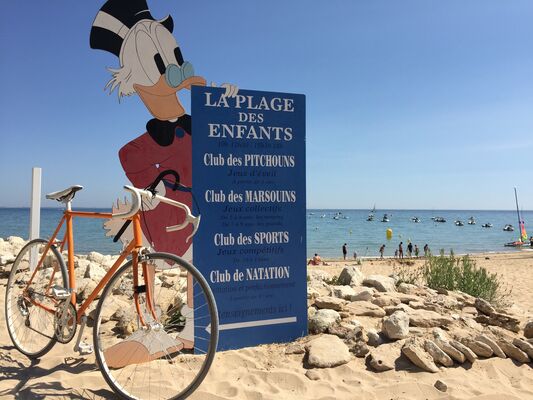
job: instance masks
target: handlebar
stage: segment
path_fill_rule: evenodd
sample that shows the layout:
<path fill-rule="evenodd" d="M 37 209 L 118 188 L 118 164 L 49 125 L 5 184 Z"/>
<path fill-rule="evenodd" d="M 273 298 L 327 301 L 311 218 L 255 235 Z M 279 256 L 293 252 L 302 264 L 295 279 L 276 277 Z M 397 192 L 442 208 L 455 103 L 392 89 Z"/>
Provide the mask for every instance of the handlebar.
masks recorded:
<path fill-rule="evenodd" d="M 166 232 L 171 232 L 183 229 L 191 223 L 193 226 L 193 232 L 186 239 L 187 243 L 196 232 L 200 222 L 201 216 L 193 216 L 190 209 L 186 204 L 155 194 L 149 190 L 139 189 L 125 184 L 124 189 L 131 193 L 132 201 L 132 205 L 129 211 L 121 213 L 112 214 L 112 218 L 120 218 L 127 219 L 137 214 L 142 204 L 142 197 L 151 200 L 155 199 L 161 202 L 180 208 L 186 212 L 185 220 L 182 223 L 166 227 Z M 159 182 L 155 181 L 161 180 L 164 175 L 168 174 L 168 171 L 164 171 L 154 182 L 156 187 Z M 115 237 L 117 240 L 126 228 L 126 224 Z M 178 175 L 176 179 L 180 179 Z M 176 186 L 178 183 L 176 180 Z"/>

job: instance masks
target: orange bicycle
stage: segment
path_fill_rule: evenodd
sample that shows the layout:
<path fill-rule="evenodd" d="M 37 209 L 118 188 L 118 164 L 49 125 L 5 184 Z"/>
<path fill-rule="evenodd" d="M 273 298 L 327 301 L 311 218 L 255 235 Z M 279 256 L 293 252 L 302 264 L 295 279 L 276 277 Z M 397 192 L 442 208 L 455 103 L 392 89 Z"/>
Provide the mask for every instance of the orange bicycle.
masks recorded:
<path fill-rule="evenodd" d="M 196 232 L 200 218 L 193 216 L 187 205 L 156 194 L 154 190 L 146 190 L 125 186 L 132 196 L 131 209 L 122 213 L 107 213 L 72 211 L 71 201 L 82 186 L 73 186 L 67 189 L 47 195 L 48 199 L 56 200 L 65 204 L 64 214 L 50 240 L 36 239 L 25 244 L 16 258 L 9 277 L 6 293 L 5 311 L 8 332 L 15 347 L 29 358 L 39 358 L 49 351 L 56 342 L 69 343 L 78 334 L 74 350 L 84 354 L 95 351 L 96 361 L 106 381 L 117 394 L 126 399 L 182 399 L 191 394 L 204 379 L 214 359 L 218 338 L 218 315 L 213 295 L 206 280 L 194 266 L 183 259 L 168 253 L 157 253 L 143 247 L 140 217 L 143 200 L 156 200 L 185 210 L 186 217 L 183 222 L 166 228 L 169 233 L 193 224 L 193 231 L 187 240 Z M 73 221 L 74 217 L 89 218 L 121 218 L 133 224 L 133 238 L 87 298 L 82 302 L 76 297 Z M 82 341 L 83 330 L 88 323 L 93 327 L 93 346 Z M 56 239 L 64 223 L 65 235 L 62 241 Z M 96 309 L 89 314 L 89 306 L 99 297 Z M 68 251 L 66 266 L 62 256 L 65 245 Z"/>

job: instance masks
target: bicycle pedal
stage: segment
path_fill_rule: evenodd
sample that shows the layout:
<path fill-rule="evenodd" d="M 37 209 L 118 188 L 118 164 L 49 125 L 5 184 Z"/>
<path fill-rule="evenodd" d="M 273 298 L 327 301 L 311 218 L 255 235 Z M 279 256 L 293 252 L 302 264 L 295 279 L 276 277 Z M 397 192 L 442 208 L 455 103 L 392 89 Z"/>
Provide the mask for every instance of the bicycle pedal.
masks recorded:
<path fill-rule="evenodd" d="M 78 344 L 74 350 L 78 352 L 79 352 L 80 355 L 87 355 L 93 353 L 94 350 L 92 345 L 85 342 L 82 342 Z"/>
<path fill-rule="evenodd" d="M 71 290 L 67 289 L 64 288 L 56 285 L 57 286 L 52 287 L 52 296 L 57 300 L 65 300 L 70 298 L 71 294 Z"/>

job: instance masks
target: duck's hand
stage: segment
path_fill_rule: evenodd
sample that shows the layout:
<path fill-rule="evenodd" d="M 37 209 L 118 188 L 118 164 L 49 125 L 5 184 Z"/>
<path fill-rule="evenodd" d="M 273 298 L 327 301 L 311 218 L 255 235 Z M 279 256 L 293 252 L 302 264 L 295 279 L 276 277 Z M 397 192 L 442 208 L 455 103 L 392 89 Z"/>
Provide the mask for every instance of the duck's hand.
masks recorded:
<path fill-rule="evenodd" d="M 218 87 L 225 88 L 225 90 L 226 90 L 223 96 L 232 98 L 237 96 L 239 88 L 235 85 L 227 83 L 223 83 Z M 212 87 L 217 87 L 217 86 L 213 81 L 211 84 Z"/>

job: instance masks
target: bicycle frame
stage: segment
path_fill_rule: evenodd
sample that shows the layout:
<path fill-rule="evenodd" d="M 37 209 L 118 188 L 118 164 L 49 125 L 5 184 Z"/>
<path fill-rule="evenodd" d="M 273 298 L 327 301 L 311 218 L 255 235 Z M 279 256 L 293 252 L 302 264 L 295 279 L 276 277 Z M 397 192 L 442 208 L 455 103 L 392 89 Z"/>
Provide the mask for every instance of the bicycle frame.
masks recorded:
<path fill-rule="evenodd" d="M 85 218 L 108 219 L 113 217 L 112 213 L 72 211 L 69 204 L 68 204 L 63 216 L 52 236 L 49 240 L 37 264 L 27 285 L 30 286 L 38 270 L 41 266 L 51 246 L 56 244 L 56 238 L 64 223 L 66 223 L 66 228 L 63 240 L 61 242 L 60 251 L 61 253 L 67 244 L 68 257 L 67 264 L 69 287 L 72 290 L 71 299 L 72 306 L 76 306 L 76 278 L 74 268 L 74 250 L 73 217 Z M 93 291 L 81 305 L 77 310 L 77 323 L 80 323 L 83 316 L 86 310 L 126 259 L 131 253 L 133 262 L 133 276 L 135 288 L 139 286 L 138 277 L 138 270 L 139 252 L 142 247 L 142 235 L 140 219 L 140 215 L 138 212 L 131 217 L 125 219 L 133 221 L 133 228 L 134 238 L 122 252 L 119 257 L 101 280 Z M 149 281 L 149 275 L 145 263 L 143 263 L 143 275 L 145 279 L 146 289 L 146 297 L 151 313 L 155 318 L 155 311 L 151 299 L 151 284 Z M 141 324 L 145 324 L 138 300 L 138 293 L 135 291 L 134 296 L 136 309 L 139 316 Z M 56 311 L 41 304 L 33 299 L 27 299 L 35 306 L 42 308 L 51 313 Z M 48 285 L 46 294 L 49 294 L 50 286 L 58 269 L 54 268 Z"/>

